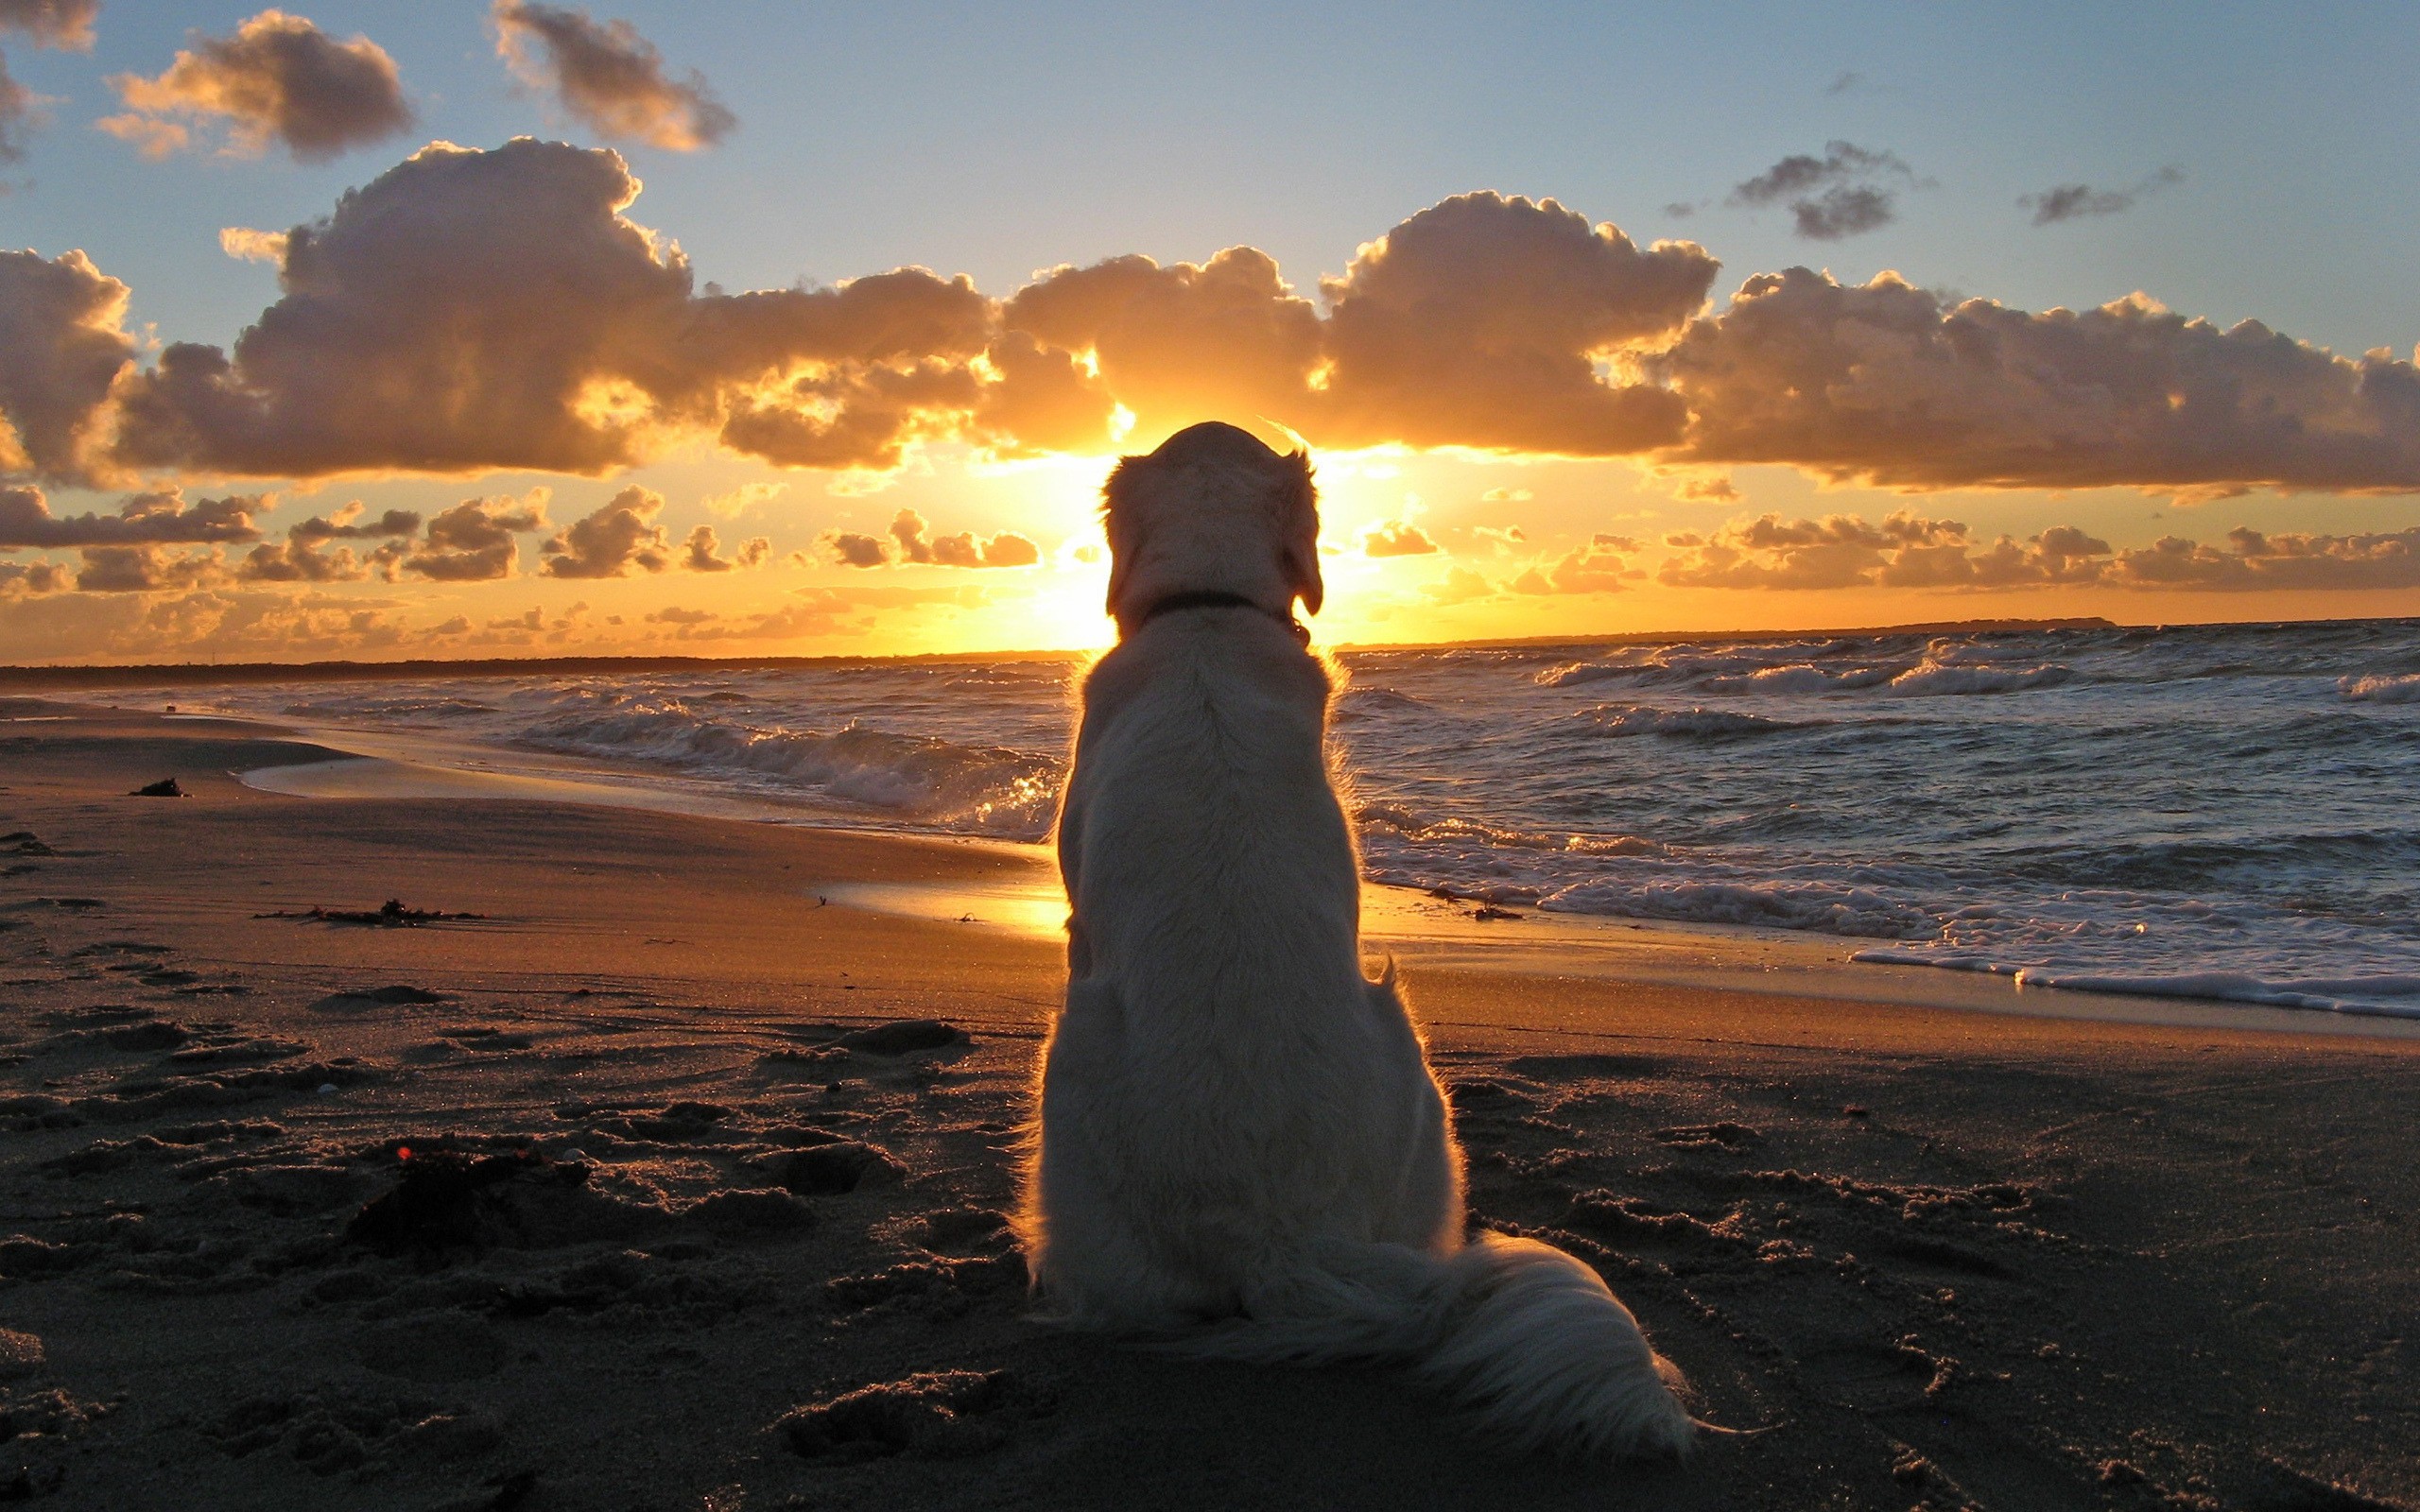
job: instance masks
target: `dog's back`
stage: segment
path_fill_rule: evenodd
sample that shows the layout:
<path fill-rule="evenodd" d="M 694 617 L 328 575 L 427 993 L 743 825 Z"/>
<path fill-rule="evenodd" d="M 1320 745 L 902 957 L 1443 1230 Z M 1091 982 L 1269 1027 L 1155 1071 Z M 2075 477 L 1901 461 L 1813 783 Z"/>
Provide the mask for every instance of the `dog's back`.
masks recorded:
<path fill-rule="evenodd" d="M 1105 1323 L 1146 1328 L 1241 1312 L 1282 1257 L 1318 1236 L 1429 1246 L 1459 1210 L 1459 1186 L 1442 1140 L 1443 1108 L 1406 1018 L 1374 1004 L 1357 954 L 1358 878 L 1347 823 L 1327 780 L 1322 742 L 1328 678 L 1277 621 L 1252 608 L 1221 608 L 1166 616 L 1132 636 L 1093 672 L 1059 839 L 1073 917 L 1070 995 L 1052 1047 L 1063 1072 L 1046 1085 L 1039 1270 L 1061 1304 Z"/>
<path fill-rule="evenodd" d="M 1289 610 L 1320 606 L 1315 514 L 1306 458 L 1279 456 L 1232 426 L 1200 426 L 1119 467 L 1110 484 L 1111 601 L 1122 641 L 1092 672 L 1058 837 L 1070 904 L 1068 996 L 1044 1053 L 1039 1139 L 1020 1221 L 1029 1263 L 1046 1307 L 1068 1322 L 1156 1334 L 1199 1352 L 1256 1359 L 1408 1358 L 1453 1387 L 1508 1438 L 1598 1452 L 1673 1452 L 1687 1441 L 1690 1421 L 1668 1389 L 1677 1379 L 1592 1270 L 1550 1246 L 1490 1235 L 1463 1244 L 1461 1159 L 1418 1037 L 1392 979 L 1361 975 L 1357 855 L 1325 764 L 1328 675 L 1304 647 Z"/>

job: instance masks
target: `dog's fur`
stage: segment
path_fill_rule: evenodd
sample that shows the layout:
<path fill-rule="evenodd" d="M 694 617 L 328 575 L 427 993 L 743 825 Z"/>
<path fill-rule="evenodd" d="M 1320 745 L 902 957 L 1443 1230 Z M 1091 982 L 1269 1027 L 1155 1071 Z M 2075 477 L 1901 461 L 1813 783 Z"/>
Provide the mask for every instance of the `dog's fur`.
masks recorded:
<path fill-rule="evenodd" d="M 1105 491 L 1114 569 L 1108 596 L 1122 640 L 1091 672 L 1057 839 L 1070 905 L 1068 994 L 1043 1059 L 1038 1145 L 1026 1183 L 1021 1232 L 1045 1314 L 1219 1357 L 1269 1360 L 1407 1359 L 1457 1392 L 1501 1438 L 1587 1454 L 1673 1454 L 1687 1447 L 1693 1421 L 1672 1394 L 1681 1380 L 1592 1269 L 1539 1242 L 1483 1233 L 1465 1243 L 1461 1153 L 1392 971 L 1367 981 L 1358 945 L 1358 872 L 1354 835 L 1329 780 L 1323 739 L 1331 682 L 1290 618 L 1294 601 L 1320 608 L 1316 503 L 1306 456 L 1278 455 L 1236 427 L 1204 423 L 1116 468 Z"/>

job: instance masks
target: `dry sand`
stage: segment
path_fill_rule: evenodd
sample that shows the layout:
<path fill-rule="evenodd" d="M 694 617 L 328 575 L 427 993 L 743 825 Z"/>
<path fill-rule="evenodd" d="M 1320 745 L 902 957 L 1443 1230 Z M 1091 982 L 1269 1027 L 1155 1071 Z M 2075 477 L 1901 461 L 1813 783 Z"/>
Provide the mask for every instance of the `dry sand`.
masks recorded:
<path fill-rule="evenodd" d="M 257 726 L 78 712 L 20 700 L 0 711 L 0 1497 L 90 1508 L 1473 1507 L 2341 1509 L 2420 1504 L 2420 1186 L 2412 1039 L 2234 1028 L 2278 1015 L 2136 1024 L 1790 996 L 1787 971 L 1678 985 L 1640 951 L 1582 973 L 1550 954 L 1406 949 L 1406 973 L 1457 1105 L 1479 1222 L 1548 1237 L 1594 1262 L 1697 1384 L 1703 1416 L 1771 1433 L 1711 1445 L 1683 1468 L 1560 1466 L 1496 1455 L 1401 1371 L 1205 1367 L 1043 1332 L 1021 1319 L 1023 1271 L 1001 1226 L 1028 1075 L 1061 975 L 1049 940 L 817 902 L 839 884 L 1000 885 L 1032 863 L 988 849 L 595 807 L 478 799 L 321 799 L 253 792 L 227 772 L 330 755 Z M 387 928 L 307 918 L 314 905 L 373 910 L 388 899 L 474 918 Z M 189 798 L 129 796 L 173 774 Z"/>

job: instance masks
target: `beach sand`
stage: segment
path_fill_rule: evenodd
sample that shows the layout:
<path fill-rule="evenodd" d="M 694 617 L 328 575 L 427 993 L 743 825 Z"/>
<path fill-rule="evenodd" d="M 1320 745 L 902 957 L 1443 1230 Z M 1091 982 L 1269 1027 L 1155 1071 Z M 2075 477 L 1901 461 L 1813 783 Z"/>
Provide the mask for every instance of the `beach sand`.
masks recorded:
<path fill-rule="evenodd" d="M 10 700 L 1 704 L 0 944 L 0 1492 L 90 1508 L 1469 1507 L 2340 1509 L 2420 1504 L 2420 1135 L 2412 1117 L 2420 1040 L 2332 1020 L 1972 988 L 1968 1008 L 1883 1001 L 1775 946 L 1631 933 L 1618 941 L 1397 922 L 1390 937 L 1459 1113 L 1478 1222 L 1552 1239 L 1594 1263 L 1695 1383 L 1702 1416 L 1765 1434 L 1711 1443 L 1682 1467 L 1560 1465 L 1495 1452 L 1404 1371 L 1199 1366 L 1026 1322 L 1022 1266 L 1002 1226 L 1033 1058 L 1063 978 L 1060 948 L 1039 931 L 862 905 L 870 896 L 1029 895 L 1041 859 L 999 848 L 502 797 L 319 799 L 247 788 L 228 773 L 333 756 L 273 729 Z M 310 917 L 313 907 L 375 911 L 387 901 L 469 917 L 392 928 Z M 187 798 L 130 796 L 172 775 Z"/>

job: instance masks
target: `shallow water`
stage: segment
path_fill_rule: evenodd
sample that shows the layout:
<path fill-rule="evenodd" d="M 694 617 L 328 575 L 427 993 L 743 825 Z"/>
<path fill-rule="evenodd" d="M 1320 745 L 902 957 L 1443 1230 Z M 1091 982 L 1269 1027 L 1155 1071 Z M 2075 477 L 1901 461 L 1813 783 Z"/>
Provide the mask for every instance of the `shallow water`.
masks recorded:
<path fill-rule="evenodd" d="M 1348 652 L 1335 722 L 1373 880 L 1555 911 L 1772 927 L 1867 941 L 1858 958 L 2016 973 L 2031 983 L 2420 1016 L 2420 620 L 2164 629 L 2090 629 Z M 508 677 L 175 690 L 161 698 L 329 730 L 439 739 L 503 765 L 546 754 L 582 758 L 688 792 L 760 799 L 831 822 L 1036 839 L 1047 831 L 1070 729 L 1072 661 L 878 662 L 608 678 Z"/>

